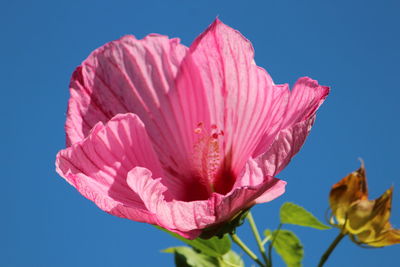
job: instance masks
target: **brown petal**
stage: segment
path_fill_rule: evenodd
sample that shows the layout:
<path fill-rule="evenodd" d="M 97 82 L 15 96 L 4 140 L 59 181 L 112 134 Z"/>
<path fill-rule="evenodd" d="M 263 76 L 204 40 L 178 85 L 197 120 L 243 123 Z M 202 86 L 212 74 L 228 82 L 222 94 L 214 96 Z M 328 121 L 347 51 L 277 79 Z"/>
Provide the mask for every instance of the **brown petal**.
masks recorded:
<path fill-rule="evenodd" d="M 340 225 L 344 224 L 346 218 L 346 214 L 352 204 L 356 202 L 356 201 L 365 200 L 368 198 L 368 194 L 364 164 L 362 163 L 361 167 L 356 171 L 351 173 L 336 184 L 332 187 L 329 198 L 331 210 L 337 221 Z"/>
<path fill-rule="evenodd" d="M 368 215 L 362 219 L 356 220 L 355 217 L 355 213 L 361 213 L 359 210 L 353 214 L 349 212 L 349 226 L 348 224 L 349 231 L 355 234 L 358 234 L 357 238 L 358 238 L 360 242 L 373 246 L 383 246 L 378 244 L 383 244 L 387 238 L 393 239 L 392 230 L 394 230 L 389 222 L 392 196 L 393 188 L 389 188 L 381 197 L 373 201 L 369 201 L 374 203 L 369 215 Z M 360 231 L 365 230 L 365 233 Z"/>

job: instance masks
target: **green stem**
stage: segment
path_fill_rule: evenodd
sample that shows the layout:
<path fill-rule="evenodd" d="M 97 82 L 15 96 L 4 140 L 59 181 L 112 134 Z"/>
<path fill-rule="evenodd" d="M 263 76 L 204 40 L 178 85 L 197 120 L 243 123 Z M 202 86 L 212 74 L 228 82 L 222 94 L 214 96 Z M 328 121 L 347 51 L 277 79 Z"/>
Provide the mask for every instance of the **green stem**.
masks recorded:
<path fill-rule="evenodd" d="M 326 261 L 329 257 L 332 252 L 345 235 L 346 234 L 344 234 L 340 232 L 339 234 L 334 240 L 322 256 L 318 265 L 318 267 L 322 267 Z"/>
<path fill-rule="evenodd" d="M 259 266 L 264 267 L 264 265 L 253 252 L 249 249 L 235 233 L 230 233 L 230 236 L 233 242 L 234 242 L 251 258 L 256 262 Z"/>
<path fill-rule="evenodd" d="M 251 227 L 252 231 L 254 235 L 259 248 L 259 250 L 263 258 L 266 265 L 269 266 L 269 261 L 266 255 L 266 252 L 262 241 L 257 227 L 254 219 L 250 210 L 247 215 L 247 218 Z"/>
<path fill-rule="evenodd" d="M 268 256 L 269 262 L 267 267 L 272 267 L 272 249 L 277 236 L 278 235 L 281 228 L 282 227 L 282 223 L 281 222 L 278 226 L 277 230 L 276 230 L 272 232 L 273 237 L 269 245 L 268 250 Z M 275 231 L 275 235 L 274 233 Z"/>

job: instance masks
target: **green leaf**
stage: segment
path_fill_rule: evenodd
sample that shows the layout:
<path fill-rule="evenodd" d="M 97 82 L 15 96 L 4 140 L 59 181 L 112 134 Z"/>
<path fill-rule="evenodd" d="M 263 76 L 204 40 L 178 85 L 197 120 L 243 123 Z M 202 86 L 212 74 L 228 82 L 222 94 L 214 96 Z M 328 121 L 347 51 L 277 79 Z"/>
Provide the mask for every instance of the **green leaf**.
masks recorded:
<path fill-rule="evenodd" d="M 185 243 L 195 249 L 200 251 L 204 254 L 210 256 L 216 257 L 221 256 L 230 251 L 231 247 L 231 242 L 228 236 L 226 235 L 225 234 L 222 238 L 214 237 L 206 240 L 206 239 L 199 238 L 192 240 L 187 239 L 175 233 L 169 231 L 163 228 L 156 226 L 157 228 L 162 230 L 166 232 Z"/>
<path fill-rule="evenodd" d="M 220 266 L 223 267 L 243 267 L 245 266 L 243 261 L 241 257 L 236 253 L 234 251 L 230 250 L 230 251 L 222 256 L 222 261 L 220 262 Z"/>
<path fill-rule="evenodd" d="M 301 206 L 295 204 L 290 202 L 286 202 L 281 206 L 280 211 L 280 220 L 282 224 L 292 224 L 310 227 L 322 230 L 330 229 L 330 227 L 326 225 L 321 222 L 313 215 Z"/>
<path fill-rule="evenodd" d="M 178 267 L 244 267 L 244 262 L 238 254 L 233 251 L 228 252 L 222 256 L 217 257 L 208 256 L 195 251 L 194 249 L 183 246 L 178 247 L 170 247 L 162 251 L 168 253 L 173 253 L 175 258 L 175 265 Z"/>
<path fill-rule="evenodd" d="M 229 235 L 225 235 L 221 238 L 215 237 L 208 239 L 204 239 L 198 238 L 192 241 L 192 246 L 198 249 L 204 253 L 208 255 L 214 254 L 223 255 L 230 251 L 231 247 L 231 242 L 228 236 Z M 209 251 L 207 254 L 205 250 Z"/>
<path fill-rule="evenodd" d="M 296 235 L 292 231 L 286 230 L 277 230 L 272 233 L 275 239 L 273 243 L 273 247 L 275 250 L 281 257 L 288 267 L 302 267 L 302 261 L 304 253 L 303 247 L 300 241 Z M 265 233 L 266 235 L 271 234 L 271 232 L 267 230 Z"/>
<path fill-rule="evenodd" d="M 197 252 L 191 248 L 183 246 L 179 247 L 173 247 L 163 250 L 163 252 L 169 253 L 173 253 L 175 258 L 175 265 L 178 267 L 213 267 L 211 266 L 220 267 L 219 262 L 217 258 L 208 256 Z"/>

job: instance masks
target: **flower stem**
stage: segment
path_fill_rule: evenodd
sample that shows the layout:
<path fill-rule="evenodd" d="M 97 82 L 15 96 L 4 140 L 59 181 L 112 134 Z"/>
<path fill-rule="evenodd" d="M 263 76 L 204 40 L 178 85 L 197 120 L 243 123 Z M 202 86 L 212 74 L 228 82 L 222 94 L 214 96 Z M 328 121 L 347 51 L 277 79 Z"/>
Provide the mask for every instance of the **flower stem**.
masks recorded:
<path fill-rule="evenodd" d="M 340 232 L 339 234 L 334 240 L 322 256 L 318 265 L 318 267 L 322 267 L 326 261 L 329 257 L 332 252 L 345 235 L 346 234 L 344 234 Z"/>
<path fill-rule="evenodd" d="M 268 248 L 268 254 L 269 262 L 267 267 L 272 267 L 272 249 L 276 238 L 279 233 L 280 230 L 282 226 L 282 224 L 281 222 L 278 226 L 277 231 L 276 229 L 273 233 L 272 231 L 272 236 L 273 236 Z"/>
<path fill-rule="evenodd" d="M 261 254 L 263 258 L 266 265 L 269 266 L 269 261 L 266 255 L 265 247 L 264 246 L 262 241 L 257 227 L 254 219 L 250 210 L 247 215 L 247 218 L 251 227 L 252 231 L 254 235 Z"/>
<path fill-rule="evenodd" d="M 234 233 L 230 233 L 230 236 L 233 242 L 234 242 L 251 258 L 256 262 L 259 266 L 264 267 L 264 265 L 252 251 L 248 248 L 238 236 Z"/>

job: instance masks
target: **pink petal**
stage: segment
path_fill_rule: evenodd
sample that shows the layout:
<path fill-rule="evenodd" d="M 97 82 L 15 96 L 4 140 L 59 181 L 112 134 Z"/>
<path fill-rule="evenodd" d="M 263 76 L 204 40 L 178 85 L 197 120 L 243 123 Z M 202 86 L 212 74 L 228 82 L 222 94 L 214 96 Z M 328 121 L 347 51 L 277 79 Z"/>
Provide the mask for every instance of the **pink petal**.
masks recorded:
<path fill-rule="evenodd" d="M 237 179 L 235 183 L 233 188 L 245 187 L 250 186 L 257 186 L 264 182 L 265 178 L 262 171 L 257 164 L 257 163 L 254 159 L 250 158 L 247 162 L 247 163 L 241 174 Z"/>
<path fill-rule="evenodd" d="M 271 110 L 270 117 L 270 122 L 269 127 L 266 128 L 260 141 L 257 146 L 252 155 L 253 158 L 257 158 L 261 154 L 262 154 L 271 146 L 280 130 L 282 130 L 282 124 L 285 117 L 285 113 L 287 108 L 290 93 L 288 84 L 284 84 L 282 85 L 274 85 L 274 91 L 275 97 L 271 98 L 273 103 Z"/>
<path fill-rule="evenodd" d="M 119 198 L 118 196 L 123 190 L 111 188 L 105 186 L 97 182 L 84 174 L 80 173 L 75 174 L 69 171 L 64 174 L 57 170 L 58 173 L 62 176 L 78 190 L 78 192 L 88 199 L 92 201 L 101 209 L 115 216 L 126 218 L 131 220 L 153 224 L 156 224 L 156 219 L 154 215 L 146 209 L 142 202 L 139 202 L 134 192 L 130 192 L 131 196 L 127 199 Z"/>
<path fill-rule="evenodd" d="M 241 178 L 239 178 L 240 182 L 236 182 L 235 189 L 225 196 L 219 194 L 215 194 L 216 212 L 218 217 L 218 221 L 224 221 L 230 218 L 241 210 L 248 208 L 257 203 L 268 202 L 278 197 L 284 193 L 286 182 L 270 176 L 264 176 L 261 170 L 254 160 L 250 159 L 246 165 Z"/>
<path fill-rule="evenodd" d="M 269 201 L 283 194 L 285 182 L 272 177 L 264 177 L 262 172 L 254 161 L 250 160 L 246 167 L 241 179 L 242 183 L 230 193 L 226 195 L 215 193 L 207 200 L 191 201 L 189 202 L 174 200 L 173 201 L 168 190 L 162 183 L 161 178 L 156 178 L 148 169 L 137 167 L 129 172 L 127 182 L 131 189 L 137 193 L 144 203 L 147 209 L 156 215 L 158 225 L 192 239 L 197 237 L 201 233 L 201 229 L 205 229 L 229 220 L 241 210 L 247 208 L 251 207 L 260 196 L 264 195 L 264 202 Z"/>
<path fill-rule="evenodd" d="M 260 203 L 264 203 L 269 202 L 275 199 L 285 193 L 285 188 L 287 183 L 285 181 L 275 178 L 270 182 L 274 182 L 275 184 L 269 188 L 269 189 L 264 192 L 258 197 L 255 199 L 255 203 L 259 204 Z"/>
<path fill-rule="evenodd" d="M 290 96 L 288 107 L 286 111 L 285 118 L 284 123 L 283 121 L 282 129 L 285 129 L 294 125 L 299 122 L 306 120 L 312 117 L 315 113 L 319 107 L 324 101 L 329 93 L 329 87 L 319 85 L 317 81 L 307 77 L 303 77 L 298 80 L 295 84 Z"/>
<path fill-rule="evenodd" d="M 191 77 L 191 82 L 184 83 L 191 94 L 199 94 L 202 90 L 207 98 L 206 102 L 198 107 L 199 111 L 210 116 L 210 124 L 219 131 L 223 133 L 219 136 L 221 152 L 225 156 L 220 158 L 233 172 L 234 176 L 239 175 L 248 159 L 266 132 L 270 134 L 270 139 L 273 140 L 279 129 L 280 122 L 287 103 L 288 92 L 274 86 L 273 82 L 265 70 L 257 67 L 253 59 L 253 49 L 251 43 L 243 37 L 240 33 L 225 25 L 217 19 L 206 31 L 197 38 L 190 48 L 190 52 L 183 62 L 181 70 L 186 73 L 185 77 Z M 217 192 L 225 193 L 227 188 L 231 188 L 235 180 L 227 181 L 222 175 L 221 181 L 216 181 L 214 185 Z"/>
<path fill-rule="evenodd" d="M 56 164 L 57 172 L 79 191 L 83 195 L 94 202 L 105 211 L 121 217 L 143 222 L 155 223 L 154 215 L 148 211 L 141 199 L 135 192 L 130 189 L 126 181 L 127 174 L 133 167 L 140 166 L 151 169 L 157 176 L 161 176 L 163 173 L 157 158 L 143 124 L 137 116 L 132 114 L 122 114 L 114 117 L 105 125 L 100 122 L 95 125 L 93 129 L 85 139 L 58 153 Z"/>
<path fill-rule="evenodd" d="M 290 161 L 293 156 L 299 151 L 310 131 L 315 119 L 315 113 L 319 106 L 323 103 L 329 92 L 329 87 L 318 85 L 317 81 L 316 81 L 306 77 L 298 80 L 291 93 L 288 106 L 282 126 L 282 130 L 272 145 L 266 152 L 266 153 L 258 157 L 257 160 L 262 167 L 264 174 L 274 176 L 282 170 Z"/>
<path fill-rule="evenodd" d="M 215 222 L 215 218 L 213 206 L 206 200 L 193 201 L 187 202 L 183 201 L 173 200 L 167 188 L 162 183 L 160 178 L 154 179 L 151 172 L 145 168 L 137 167 L 128 173 L 128 184 L 133 191 L 136 192 L 143 202 L 148 210 L 156 215 L 157 220 L 157 224 L 169 230 L 180 233 L 182 235 L 188 238 L 196 238 L 201 232 L 200 230 Z"/>
<path fill-rule="evenodd" d="M 83 139 L 98 121 L 106 122 L 118 113 L 136 113 L 144 123 L 159 158 L 165 169 L 171 173 L 171 180 L 175 176 L 185 177 L 185 175 L 175 175 L 186 172 L 179 169 L 190 166 L 186 138 L 186 121 L 181 118 L 187 116 L 186 107 L 180 105 L 186 105 L 194 103 L 181 101 L 175 86 L 175 79 L 182 60 L 186 54 L 187 48 L 179 43 L 179 39 L 169 39 L 165 36 L 152 34 L 139 41 L 134 36 L 126 36 L 116 41 L 111 42 L 95 50 L 76 70 L 73 75 L 70 86 L 71 96 L 69 103 L 66 127 L 68 144 L 73 144 Z M 193 124 L 191 132 L 196 128 Z"/>

